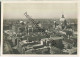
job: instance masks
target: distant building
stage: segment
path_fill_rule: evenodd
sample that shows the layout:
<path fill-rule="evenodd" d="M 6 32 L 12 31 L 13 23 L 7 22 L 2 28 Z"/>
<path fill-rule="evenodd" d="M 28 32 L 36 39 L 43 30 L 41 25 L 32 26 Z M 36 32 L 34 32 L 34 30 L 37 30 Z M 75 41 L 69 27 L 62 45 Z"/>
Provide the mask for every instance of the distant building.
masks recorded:
<path fill-rule="evenodd" d="M 24 53 L 26 53 L 24 52 L 30 49 L 33 49 L 42 47 L 44 45 L 39 44 L 36 42 L 27 42 L 27 40 L 22 40 L 24 41 L 20 41 L 18 44 L 17 48 L 19 52 L 23 54 Z"/>
<path fill-rule="evenodd" d="M 62 17 L 60 19 L 60 24 L 62 27 L 62 29 L 66 28 L 67 24 L 67 22 L 63 14 L 62 13 Z"/>
<path fill-rule="evenodd" d="M 48 38 L 43 38 L 45 39 L 41 39 L 41 45 L 45 45 L 43 46 L 49 45 L 50 42 Z"/>
<path fill-rule="evenodd" d="M 28 25 L 28 34 L 29 36 L 30 32 L 33 32 L 33 28 L 32 25 Z"/>
<path fill-rule="evenodd" d="M 64 22 L 65 18 L 63 14 L 62 13 L 62 17 L 60 19 L 61 22 Z"/>
<path fill-rule="evenodd" d="M 54 23 L 53 28 L 56 28 L 57 24 L 55 20 Z"/>
<path fill-rule="evenodd" d="M 15 34 L 13 37 L 12 35 L 12 42 L 13 46 L 16 46 L 17 44 L 17 40 L 18 36 L 17 38 Z"/>
<path fill-rule="evenodd" d="M 50 54 L 62 54 L 62 50 L 56 47 L 52 46 L 50 49 Z"/>

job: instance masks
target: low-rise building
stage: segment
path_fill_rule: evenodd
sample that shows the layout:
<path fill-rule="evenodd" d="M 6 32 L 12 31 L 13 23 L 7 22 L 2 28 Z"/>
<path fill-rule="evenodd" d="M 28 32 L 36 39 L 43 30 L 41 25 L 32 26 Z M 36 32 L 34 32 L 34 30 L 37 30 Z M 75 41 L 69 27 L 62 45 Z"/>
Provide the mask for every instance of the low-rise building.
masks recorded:
<path fill-rule="evenodd" d="M 18 44 L 17 48 L 20 53 L 24 53 L 25 51 L 29 49 L 33 49 L 38 48 L 42 46 L 41 44 L 37 44 L 39 43 L 32 41 L 34 42 L 29 42 L 26 40 L 22 40 L 24 41 L 20 41 Z"/>

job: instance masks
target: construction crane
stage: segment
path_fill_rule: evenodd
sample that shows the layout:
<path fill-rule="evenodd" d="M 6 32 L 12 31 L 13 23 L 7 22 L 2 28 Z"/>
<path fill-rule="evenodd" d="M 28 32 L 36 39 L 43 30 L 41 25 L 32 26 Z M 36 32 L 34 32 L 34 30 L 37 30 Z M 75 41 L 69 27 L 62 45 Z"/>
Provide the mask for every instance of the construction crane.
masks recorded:
<path fill-rule="evenodd" d="M 34 27 L 38 27 L 38 25 L 35 20 L 32 19 L 27 13 L 26 11 L 24 14 L 26 17 L 27 18 L 36 26 Z"/>
<path fill-rule="evenodd" d="M 45 33 L 46 36 L 50 36 L 44 31 L 46 30 L 40 27 L 39 26 L 37 22 L 30 17 L 27 13 L 26 11 L 24 14 L 26 17 L 27 18 L 32 22 L 39 31 Z"/>
<path fill-rule="evenodd" d="M 46 31 L 40 27 L 39 28 L 38 22 L 37 22 L 30 17 L 27 13 L 26 11 L 24 14 L 26 17 L 27 18 L 34 24 L 36 28 L 40 31 L 42 30 L 42 32 Z"/>

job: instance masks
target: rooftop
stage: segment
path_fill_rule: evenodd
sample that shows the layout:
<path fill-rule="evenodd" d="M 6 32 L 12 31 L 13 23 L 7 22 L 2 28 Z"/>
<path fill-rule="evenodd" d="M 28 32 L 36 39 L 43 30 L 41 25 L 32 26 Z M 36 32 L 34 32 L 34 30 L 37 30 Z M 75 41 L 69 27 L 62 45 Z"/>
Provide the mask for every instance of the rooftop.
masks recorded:
<path fill-rule="evenodd" d="M 63 37 L 53 37 L 49 38 L 49 40 L 56 40 L 63 39 Z"/>
<path fill-rule="evenodd" d="M 77 48 L 73 47 L 72 49 L 63 50 L 63 52 L 70 53 L 72 54 L 73 53 L 77 52 Z"/>
<path fill-rule="evenodd" d="M 71 43 L 72 45 L 73 41 L 74 40 L 66 39 L 65 37 L 64 41 L 68 43 Z"/>
<path fill-rule="evenodd" d="M 29 44 L 33 44 L 35 42 L 27 42 L 27 40 L 24 40 L 19 43 L 22 45 L 24 45 L 27 44 L 25 45 Z"/>
<path fill-rule="evenodd" d="M 52 37 L 48 38 L 44 38 L 40 40 L 45 41 L 57 40 L 63 39 L 63 37 Z"/>

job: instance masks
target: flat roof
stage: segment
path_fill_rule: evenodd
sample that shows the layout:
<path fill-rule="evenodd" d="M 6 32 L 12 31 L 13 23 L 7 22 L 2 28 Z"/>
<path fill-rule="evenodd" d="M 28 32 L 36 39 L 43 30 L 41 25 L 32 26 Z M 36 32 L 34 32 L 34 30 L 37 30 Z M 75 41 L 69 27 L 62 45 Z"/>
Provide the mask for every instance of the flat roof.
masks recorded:
<path fill-rule="evenodd" d="M 56 40 L 63 39 L 63 37 L 52 37 L 48 39 L 52 40 Z"/>
<path fill-rule="evenodd" d="M 63 39 L 63 37 L 49 37 L 51 38 L 46 38 L 40 40 L 56 40 Z"/>

